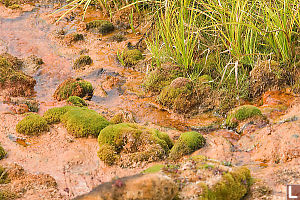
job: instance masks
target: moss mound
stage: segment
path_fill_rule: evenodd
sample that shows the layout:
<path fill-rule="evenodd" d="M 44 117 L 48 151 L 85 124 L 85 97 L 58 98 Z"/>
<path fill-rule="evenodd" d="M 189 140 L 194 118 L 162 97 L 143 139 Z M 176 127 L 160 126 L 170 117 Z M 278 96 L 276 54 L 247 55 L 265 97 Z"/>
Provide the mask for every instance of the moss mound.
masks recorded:
<path fill-rule="evenodd" d="M 170 153 L 169 157 L 172 159 L 177 159 L 183 156 L 184 155 L 189 154 L 199 149 L 205 145 L 206 141 L 205 139 L 200 133 L 192 131 L 193 132 L 186 132 L 181 134 L 178 140 L 174 145 L 170 152 Z"/>
<path fill-rule="evenodd" d="M 70 96 L 67 101 L 67 102 L 72 104 L 72 105 L 81 107 L 86 106 L 87 106 L 87 103 L 81 98 L 77 96 Z"/>
<path fill-rule="evenodd" d="M 92 58 L 91 60 L 90 56 L 86 55 L 81 55 L 80 57 L 75 60 L 73 67 L 73 69 L 79 69 L 85 67 L 87 65 L 93 64 L 92 63 Z"/>
<path fill-rule="evenodd" d="M 47 131 L 49 131 L 49 127 L 46 120 L 41 116 L 37 114 L 30 114 L 18 123 L 16 127 L 16 131 L 19 133 L 29 135 L 38 135 L 42 132 Z"/>
<path fill-rule="evenodd" d="M 81 79 L 77 79 L 69 78 L 59 85 L 54 94 L 54 98 L 58 100 L 59 101 L 68 99 L 71 96 L 77 96 L 82 98 L 84 97 L 87 99 L 91 99 L 93 95 L 93 88 L 90 82 Z"/>
<path fill-rule="evenodd" d="M 212 188 L 207 188 L 206 192 L 203 196 L 207 197 L 209 199 L 214 199 L 235 200 L 239 200 L 244 196 L 246 195 L 250 188 L 251 178 L 250 171 L 248 168 L 244 167 L 240 167 L 231 172 L 229 172 L 223 175 L 221 180 L 215 184 Z"/>
<path fill-rule="evenodd" d="M 116 161 L 118 158 L 117 152 L 116 152 L 114 147 L 112 145 L 106 144 L 102 144 L 104 145 L 100 145 L 99 149 L 97 154 L 100 159 L 101 160 L 108 165 L 113 165 Z"/>
<path fill-rule="evenodd" d="M 114 34 L 111 38 L 110 37 L 111 41 L 115 41 L 119 43 L 120 42 L 127 40 L 127 38 L 123 35 L 125 34 L 120 33 L 116 33 L 118 34 Z"/>
<path fill-rule="evenodd" d="M 196 106 L 197 102 L 197 100 L 194 95 L 193 88 L 191 81 L 190 80 L 185 78 L 180 77 L 174 80 L 173 80 L 171 84 L 171 85 L 164 87 L 157 99 L 158 103 L 176 112 L 181 113 L 187 113 Z M 185 84 L 178 83 L 180 84 L 172 84 L 174 82 L 180 82 L 180 81 Z M 181 85 L 178 88 L 177 85 Z"/>
<path fill-rule="evenodd" d="M 113 31 L 114 31 L 114 26 L 111 22 L 104 20 L 95 20 L 93 21 L 92 21 L 86 24 L 86 28 L 87 30 L 95 33 L 99 33 L 105 35 L 103 34 L 107 34 Z"/>
<path fill-rule="evenodd" d="M 73 33 L 66 35 L 64 41 L 69 45 L 71 45 L 73 43 L 84 40 L 84 36 L 82 34 L 76 33 Z"/>
<path fill-rule="evenodd" d="M 64 124 L 68 132 L 76 137 L 86 137 L 90 135 L 96 137 L 97 137 L 102 129 L 109 125 L 109 122 L 95 111 L 87 108 L 82 108 L 76 107 L 78 108 L 71 109 L 61 116 L 61 120 Z"/>
<path fill-rule="evenodd" d="M 3 147 L 0 145 L 0 160 L 4 158 L 6 155 L 7 154 Z"/>
<path fill-rule="evenodd" d="M 163 64 L 160 68 L 157 68 L 148 74 L 145 79 L 143 83 L 143 87 L 144 87 L 146 91 L 150 91 L 154 93 L 159 93 L 165 87 L 171 84 L 172 81 L 178 77 L 182 76 L 183 74 L 182 70 L 177 66 L 173 65 L 169 63 L 165 63 L 167 64 Z"/>
<path fill-rule="evenodd" d="M 128 50 L 124 50 L 121 55 L 120 60 L 121 58 L 121 63 L 126 67 L 131 67 L 137 64 L 140 60 L 144 59 L 144 57 L 141 51 L 137 49 L 126 49 Z"/>
<path fill-rule="evenodd" d="M 260 63 L 254 67 L 250 73 L 250 92 L 251 94 L 254 98 L 259 97 L 265 92 L 272 89 L 273 90 L 279 90 L 285 87 L 290 79 L 290 75 L 286 69 L 280 67 L 279 63 L 278 63 L 274 61 L 267 61 Z"/>
<path fill-rule="evenodd" d="M 262 116 L 260 109 L 252 105 L 245 105 L 236 108 L 231 111 L 230 112 L 227 117 L 225 123 L 226 126 L 230 128 L 234 128 L 238 126 L 238 123 L 246 119 L 256 116 Z"/>
<path fill-rule="evenodd" d="M 18 59 L 8 54 L 1 54 L 0 57 L 0 95 L 19 96 L 30 96 L 34 94 L 34 87 L 36 83 L 36 81 L 31 77 L 26 75 L 20 70 L 22 66 L 22 62 Z"/>
<path fill-rule="evenodd" d="M 43 116 L 45 120 L 46 120 L 48 124 L 52 124 L 61 122 L 61 116 L 65 114 L 67 112 L 72 109 L 74 109 L 74 107 L 72 106 L 65 106 L 63 107 L 57 107 L 49 109 L 45 112 Z"/>
<path fill-rule="evenodd" d="M 120 123 L 122 124 L 111 125 L 103 129 L 100 133 L 98 137 L 98 141 L 100 148 L 98 154 L 99 158 L 107 164 L 111 165 L 117 163 L 122 166 L 128 166 L 138 162 L 149 161 L 153 161 L 161 159 L 167 155 L 169 151 L 173 144 L 171 140 L 168 135 L 157 130 L 147 128 L 136 124 L 126 123 Z M 114 160 L 114 163 L 109 161 Z M 104 155 L 103 153 L 107 154 L 109 155 Z"/>

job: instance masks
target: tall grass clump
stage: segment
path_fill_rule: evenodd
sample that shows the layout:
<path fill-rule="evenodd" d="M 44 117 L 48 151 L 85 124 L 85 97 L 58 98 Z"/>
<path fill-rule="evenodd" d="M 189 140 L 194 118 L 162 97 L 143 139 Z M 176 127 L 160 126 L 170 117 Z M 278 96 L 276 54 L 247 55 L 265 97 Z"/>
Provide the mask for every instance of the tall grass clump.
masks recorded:
<path fill-rule="evenodd" d="M 152 69 L 160 68 L 162 64 L 170 62 L 181 68 L 185 77 L 194 80 L 203 75 L 209 75 L 213 78 L 210 84 L 215 92 L 221 94 L 221 101 L 230 103 L 228 109 L 238 102 L 241 98 L 245 99 L 250 98 L 249 87 L 250 71 L 262 60 L 274 60 L 278 62 L 283 70 L 293 70 L 299 60 L 299 51 L 300 15 L 300 0 L 184 0 L 126 0 L 122 1 L 114 0 L 97 0 L 103 11 L 112 15 L 119 10 L 128 8 L 132 9 L 131 19 L 134 12 L 143 16 L 146 12 L 153 25 L 145 34 L 147 46 L 152 58 Z M 86 9 L 91 0 L 73 0 L 75 4 L 84 4 Z"/>

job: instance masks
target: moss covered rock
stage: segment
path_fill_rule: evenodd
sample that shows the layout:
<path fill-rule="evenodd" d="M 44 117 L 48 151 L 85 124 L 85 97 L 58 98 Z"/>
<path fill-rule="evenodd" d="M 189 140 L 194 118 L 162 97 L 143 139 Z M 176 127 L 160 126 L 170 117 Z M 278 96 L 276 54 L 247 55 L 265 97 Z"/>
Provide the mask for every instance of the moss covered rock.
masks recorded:
<path fill-rule="evenodd" d="M 174 162 L 166 163 L 164 167 L 158 172 L 167 176 L 173 180 L 177 185 L 179 189 L 177 196 L 178 199 L 190 199 L 213 200 L 240 200 L 249 192 L 252 181 L 249 168 L 243 167 L 239 167 L 229 166 L 220 161 L 209 159 L 201 155 L 197 155 L 189 158 L 184 158 L 181 162 L 177 162 L 174 166 Z M 184 185 L 183 182 L 184 179 Z"/>
<path fill-rule="evenodd" d="M 4 158 L 6 155 L 7 154 L 3 147 L 0 145 L 0 160 Z"/>
<path fill-rule="evenodd" d="M 202 196 L 208 199 L 214 199 L 235 200 L 239 200 L 244 196 L 246 195 L 249 190 L 251 183 L 251 178 L 250 171 L 248 168 L 244 167 L 240 167 L 231 172 L 225 173 L 222 177 L 222 179 L 210 188 L 208 187 L 204 187 L 205 191 L 206 191 Z"/>
<path fill-rule="evenodd" d="M 109 122 L 103 117 L 95 111 L 87 108 L 81 108 L 77 107 L 69 110 L 64 114 L 61 116 L 61 120 L 64 124 L 68 132 L 76 137 L 86 137 L 90 135 L 96 137 L 97 137 L 102 129 L 109 125 Z"/>
<path fill-rule="evenodd" d="M 58 123 L 61 122 L 61 116 L 65 114 L 67 112 L 72 109 L 74 109 L 74 107 L 72 106 L 65 106 L 63 107 L 57 107 L 49 109 L 45 112 L 43 116 L 45 120 L 46 120 L 48 124 Z"/>
<path fill-rule="evenodd" d="M 170 153 L 169 157 L 172 159 L 177 159 L 183 156 L 184 155 L 189 154 L 199 149 L 205 145 L 206 141 L 204 137 L 200 133 L 193 131 L 191 132 L 186 132 L 181 134 L 179 138 L 174 145 L 170 152 Z"/>
<path fill-rule="evenodd" d="M 122 111 L 117 112 L 110 120 L 110 121 L 112 124 L 127 123 L 134 123 L 136 122 L 132 113 L 128 111 L 120 110 Z"/>
<path fill-rule="evenodd" d="M 106 34 L 110 33 L 110 32 L 114 31 L 114 26 L 111 22 L 104 20 L 95 20 L 93 21 L 92 21 L 86 24 L 86 28 L 87 30 L 95 33 Z"/>
<path fill-rule="evenodd" d="M 115 41 L 119 43 L 120 42 L 127 40 L 127 39 L 124 35 L 124 33 L 116 33 L 118 34 L 114 34 L 110 39 L 111 41 Z"/>
<path fill-rule="evenodd" d="M 145 79 L 143 83 L 143 87 L 144 87 L 146 91 L 150 91 L 154 93 L 159 93 L 165 87 L 171 84 L 172 81 L 178 77 L 182 76 L 183 74 L 182 70 L 177 66 L 169 63 L 165 63 L 167 64 L 163 64 L 161 67 L 157 68 L 148 74 Z"/>
<path fill-rule="evenodd" d="M 122 166 L 128 166 L 138 162 L 149 161 L 153 161 L 161 159 L 165 157 L 168 153 L 170 148 L 172 147 L 173 143 L 167 134 L 154 129 L 149 129 L 145 127 L 136 124 L 126 123 L 120 123 L 122 124 L 111 125 L 107 127 L 101 131 L 98 137 L 98 141 L 101 151 L 98 152 L 98 157 L 102 160 L 107 164 L 117 163 Z M 107 162 L 106 157 L 113 158 L 114 162 Z M 109 155 L 101 155 L 104 153 Z M 110 155 L 114 155 L 113 157 Z M 106 150 L 102 149 L 105 148 Z"/>
<path fill-rule="evenodd" d="M 92 63 L 92 58 L 91 60 L 90 56 L 86 55 L 82 55 L 76 59 L 73 66 L 73 69 L 80 69 L 86 66 L 87 65 L 93 64 Z"/>
<path fill-rule="evenodd" d="M 29 135 L 38 135 L 42 132 L 47 131 L 49 131 L 49 127 L 46 120 L 41 116 L 37 114 L 30 114 L 18 123 L 16 127 L 16 131 L 19 133 Z"/>
<path fill-rule="evenodd" d="M 257 116 L 262 116 L 260 109 L 252 105 L 244 105 L 239 107 L 238 107 L 229 112 L 225 122 L 225 125 L 230 128 L 236 128 L 240 122 L 249 118 Z"/>
<path fill-rule="evenodd" d="M 69 103 L 75 106 L 84 107 L 82 106 L 87 106 L 87 103 L 81 98 L 77 96 L 70 96 L 67 101 Z"/>
<path fill-rule="evenodd" d="M 31 77 L 26 75 L 20 70 L 22 66 L 22 62 L 18 59 L 8 54 L 1 54 L 0 57 L 0 95 L 19 96 L 30 96 L 34 94 L 34 87 L 36 83 L 36 81 Z"/>
<path fill-rule="evenodd" d="M 178 113 L 187 113 L 194 109 L 197 104 L 198 104 L 198 100 L 194 91 L 192 83 L 190 80 L 182 77 L 179 77 L 172 81 L 172 83 L 168 86 L 164 87 L 157 99 L 158 103 L 159 103 L 164 106 L 171 110 L 172 110 Z"/>
<path fill-rule="evenodd" d="M 265 61 L 258 64 L 254 67 L 250 73 L 250 90 L 251 96 L 255 97 L 253 98 L 259 97 L 265 92 L 269 90 L 279 90 L 285 87 L 287 84 L 290 78 L 290 74 L 289 74 L 287 69 L 280 66 L 280 64 L 274 61 Z"/>
<path fill-rule="evenodd" d="M 121 63 L 126 67 L 131 67 L 137 64 L 140 60 L 144 59 L 144 57 L 141 51 L 137 49 L 128 49 L 123 51 L 120 57 Z"/>
<path fill-rule="evenodd" d="M 73 43 L 84 40 L 84 36 L 82 34 L 76 33 L 72 33 L 67 35 L 66 35 L 64 39 L 64 40 L 67 45 L 71 45 Z"/>
<path fill-rule="evenodd" d="M 93 88 L 90 82 L 81 79 L 77 79 L 69 78 L 59 85 L 54 94 L 54 98 L 60 101 L 68 99 L 71 96 L 77 96 L 82 98 L 91 99 L 93 95 Z"/>

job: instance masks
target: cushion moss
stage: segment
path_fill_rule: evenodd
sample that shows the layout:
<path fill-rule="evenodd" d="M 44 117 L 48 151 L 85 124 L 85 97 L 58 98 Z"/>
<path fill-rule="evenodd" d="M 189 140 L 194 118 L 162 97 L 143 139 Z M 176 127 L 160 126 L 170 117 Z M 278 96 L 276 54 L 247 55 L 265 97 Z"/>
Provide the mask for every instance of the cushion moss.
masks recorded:
<path fill-rule="evenodd" d="M 171 140 L 167 134 L 154 129 L 151 129 L 131 123 L 123 123 L 119 124 L 111 125 L 103 129 L 100 133 L 98 137 L 98 142 L 102 152 L 103 145 L 109 145 L 110 150 L 110 154 L 112 154 L 112 151 L 121 154 L 125 153 L 127 158 L 130 158 L 130 160 L 135 162 L 143 161 L 147 161 L 151 159 L 157 159 L 162 156 L 168 154 L 169 150 L 173 144 Z M 102 158 L 107 157 L 98 153 L 99 158 L 105 162 L 107 161 Z M 113 150 L 110 149 L 113 147 Z"/>
<path fill-rule="evenodd" d="M 243 105 L 232 110 L 228 115 L 226 119 L 225 124 L 227 127 L 234 128 L 238 126 L 238 122 L 256 116 L 262 116 L 260 109 L 255 106 L 251 105 Z"/>
<path fill-rule="evenodd" d="M 156 93 L 162 92 L 161 91 L 162 89 L 167 86 L 175 79 L 183 75 L 182 70 L 176 66 L 174 66 L 170 64 L 164 64 L 163 66 L 156 69 L 150 72 L 146 77 L 143 83 L 143 87 L 144 87 L 146 91 L 150 91 Z"/>
<path fill-rule="evenodd" d="M 48 124 L 58 123 L 61 122 L 61 116 L 70 110 L 76 108 L 72 106 L 65 106 L 63 107 L 57 107 L 49 109 L 45 112 L 43 116 L 45 120 L 46 120 Z"/>
<path fill-rule="evenodd" d="M 87 108 L 79 108 L 75 109 L 71 109 L 67 112 L 61 116 L 61 120 L 64 124 L 68 132 L 76 137 L 86 137 L 90 135 L 96 137 L 97 137 L 102 129 L 109 125 L 109 122 L 102 116 L 95 111 Z"/>
<path fill-rule="evenodd" d="M 121 60 L 122 64 L 126 67 L 130 67 L 137 64 L 140 60 L 144 59 L 144 57 L 141 51 L 137 49 L 127 49 L 126 51 L 125 49 L 121 55 Z"/>
<path fill-rule="evenodd" d="M 77 96 L 82 98 L 85 97 L 88 99 L 91 99 L 93 95 L 93 88 L 90 82 L 80 79 L 76 79 L 70 78 L 66 80 L 61 84 L 59 86 L 56 90 L 54 94 L 54 98 L 60 101 L 68 99 L 71 96 Z"/>
<path fill-rule="evenodd" d="M 47 131 L 49 131 L 49 127 L 46 120 L 41 116 L 37 114 L 30 114 L 18 123 L 16 127 L 16 131 L 19 133 L 29 135 L 38 135 L 42 132 Z"/>
<path fill-rule="evenodd" d="M 84 107 L 82 106 L 87 106 L 87 104 L 82 98 L 75 96 L 70 96 L 67 101 L 68 102 L 75 106 Z"/>
<path fill-rule="evenodd" d="M 90 56 L 86 55 L 82 55 L 78 57 L 75 61 L 73 67 L 73 69 L 79 69 L 85 67 L 87 65 L 91 65 L 93 61 L 92 60 Z"/>
<path fill-rule="evenodd" d="M 111 22 L 104 20 L 93 20 L 95 21 L 88 22 L 86 25 L 86 29 L 95 33 L 106 34 L 110 33 L 110 32 L 114 31 L 114 26 Z"/>
<path fill-rule="evenodd" d="M 174 145 L 170 152 L 170 153 L 169 157 L 172 159 L 177 159 L 184 155 L 189 154 L 199 149 L 205 145 L 206 141 L 204 137 L 200 133 L 193 131 L 191 132 L 186 132 L 181 134 L 178 140 Z"/>
<path fill-rule="evenodd" d="M 34 86 L 36 82 L 32 77 L 28 76 L 25 74 L 20 70 L 22 63 L 23 62 L 20 63 L 19 59 L 8 54 L 1 54 L 0 57 L 0 90 L 7 90 L 8 94 L 12 96 L 29 96 L 33 94 L 34 92 Z"/>
<path fill-rule="evenodd" d="M 98 156 L 100 159 L 101 160 L 108 165 L 113 165 L 116 161 L 118 159 L 118 155 L 113 146 L 108 144 L 104 144 L 100 146 L 98 152 Z"/>
<path fill-rule="evenodd" d="M 249 190 L 251 183 L 251 178 L 250 171 L 248 168 L 244 167 L 240 167 L 231 172 L 225 173 L 222 177 L 222 179 L 210 188 L 206 188 L 206 193 L 204 193 L 201 199 L 210 199 L 215 200 L 219 199 L 230 200 L 238 200 L 245 196 Z"/>

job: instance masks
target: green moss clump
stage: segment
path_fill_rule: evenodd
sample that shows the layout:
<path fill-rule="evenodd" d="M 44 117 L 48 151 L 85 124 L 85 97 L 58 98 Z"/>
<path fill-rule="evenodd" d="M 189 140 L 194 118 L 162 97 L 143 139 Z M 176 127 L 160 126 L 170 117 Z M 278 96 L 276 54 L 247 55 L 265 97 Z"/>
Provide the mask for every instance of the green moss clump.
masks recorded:
<path fill-rule="evenodd" d="M 49 109 L 45 112 L 43 116 L 45 120 L 46 120 L 48 124 L 52 124 L 61 122 L 61 116 L 65 114 L 67 112 L 72 109 L 75 109 L 75 107 L 71 106 L 65 106 L 63 107 L 57 107 Z"/>
<path fill-rule="evenodd" d="M 170 138 L 166 133 L 162 133 L 157 130 L 147 128 L 136 124 L 128 123 L 120 123 L 122 124 L 111 125 L 103 129 L 100 133 L 98 137 L 98 142 L 102 152 L 103 145 L 109 145 L 111 149 L 113 146 L 113 150 L 108 151 L 118 152 L 116 153 L 121 154 L 126 154 L 126 156 L 122 156 L 129 158 L 129 162 L 137 162 L 142 161 L 157 160 L 168 154 L 169 150 L 173 144 Z M 107 162 L 102 158 L 107 156 L 105 156 L 98 153 L 99 158 L 105 162 Z M 106 164 L 111 164 L 110 162 Z"/>
<path fill-rule="evenodd" d="M 119 43 L 120 42 L 127 40 L 127 38 L 123 35 L 125 34 L 119 33 L 116 34 L 111 37 L 112 42 L 113 41 L 115 41 Z"/>
<path fill-rule="evenodd" d="M 150 91 L 156 93 L 162 92 L 161 91 L 162 89 L 167 86 L 175 79 L 183 75 L 182 70 L 177 66 L 171 65 L 173 64 L 165 63 L 167 64 L 163 64 L 162 67 L 160 67 L 154 70 L 147 75 L 143 83 L 143 87 L 144 87 L 146 91 Z"/>
<path fill-rule="evenodd" d="M 158 103 L 178 113 L 187 113 L 194 109 L 199 102 L 193 87 L 192 82 L 185 78 L 179 77 L 172 81 L 172 83 L 164 88 L 163 89 L 157 98 Z"/>
<path fill-rule="evenodd" d="M 3 147 L 0 145 L 0 160 L 4 158 L 6 155 L 7 154 Z"/>
<path fill-rule="evenodd" d="M 91 99 L 93 95 L 93 88 L 90 82 L 81 79 L 77 79 L 69 78 L 59 85 L 54 94 L 54 98 L 58 100 L 59 101 L 68 99 L 71 96 L 77 96 L 82 98 L 84 97 L 87 99 Z"/>
<path fill-rule="evenodd" d="M 36 81 L 31 77 L 24 74 L 20 69 L 22 65 L 18 59 L 8 54 L 1 54 L 0 57 L 0 90 L 6 90 L 9 95 L 14 96 L 29 96 L 33 94 L 34 92 L 34 87 L 36 83 Z"/>
<path fill-rule="evenodd" d="M 37 114 L 30 114 L 18 123 L 16 127 L 16 131 L 19 133 L 29 135 L 38 135 L 42 132 L 47 131 L 49 131 L 49 127 L 46 120 L 41 116 Z"/>
<path fill-rule="evenodd" d="M 223 175 L 222 179 L 210 188 L 206 189 L 202 196 L 203 197 L 205 197 L 201 199 L 210 199 L 215 200 L 219 199 L 230 200 L 240 200 L 249 191 L 251 183 L 251 179 L 250 170 L 245 167 L 241 167 L 236 169 L 232 172 L 227 173 Z"/>
<path fill-rule="evenodd" d="M 252 105 L 243 105 L 245 106 L 241 106 L 234 109 L 229 113 L 226 119 L 225 124 L 228 127 L 232 128 L 236 128 L 237 127 L 239 122 L 252 117 L 257 116 L 262 116 L 260 109 Z"/>
<path fill-rule="evenodd" d="M 169 158 L 173 159 L 177 159 L 183 156 L 184 155 L 189 154 L 201 148 L 205 145 L 206 141 L 205 139 L 200 133 L 192 131 L 193 132 L 186 132 L 181 134 L 178 140 L 173 147 L 170 152 Z"/>
<path fill-rule="evenodd" d="M 124 117 L 122 113 L 118 113 L 112 117 L 110 121 L 112 124 L 117 124 L 125 122 L 124 121 Z"/>
<path fill-rule="evenodd" d="M 92 58 L 91 60 L 90 56 L 86 55 L 81 55 L 80 57 L 75 60 L 73 67 L 73 69 L 79 69 L 87 65 L 93 64 L 92 63 Z"/>
<path fill-rule="evenodd" d="M 87 103 L 81 98 L 77 96 L 70 96 L 67 101 L 68 102 L 75 106 L 84 107 L 82 106 L 87 106 Z"/>
<path fill-rule="evenodd" d="M 82 34 L 76 33 L 70 33 L 72 34 L 68 34 L 65 39 L 67 43 L 71 44 L 71 43 L 80 41 L 84 40 L 84 36 Z"/>
<path fill-rule="evenodd" d="M 140 60 L 144 59 L 144 57 L 141 51 L 137 49 L 126 49 L 128 50 L 124 50 L 121 55 L 120 60 L 121 58 L 121 63 L 126 67 L 130 67 L 136 65 Z"/>
<path fill-rule="evenodd" d="M 87 108 L 79 108 L 79 107 L 75 109 L 71 109 L 67 112 L 61 116 L 61 120 L 64 124 L 68 132 L 76 137 L 86 137 L 90 135 L 96 137 L 97 137 L 102 129 L 109 125 L 109 122 L 95 111 Z"/>
<path fill-rule="evenodd" d="M 118 158 L 119 157 L 114 147 L 108 144 L 104 144 L 100 146 L 97 154 L 100 159 L 101 160 L 108 165 L 110 165 L 110 166 L 114 164 Z"/>
<path fill-rule="evenodd" d="M 92 21 L 86 24 L 86 29 L 90 31 L 95 33 L 99 33 L 105 35 L 103 34 L 107 34 L 113 31 L 114 31 L 114 26 L 111 22 L 104 20 L 95 20 L 93 21 Z"/>
<path fill-rule="evenodd" d="M 154 173 L 158 172 L 163 168 L 166 166 L 162 164 L 157 164 L 155 165 L 154 165 L 148 168 L 143 171 L 142 172 L 146 174 L 150 173 Z"/>
<path fill-rule="evenodd" d="M 281 67 L 279 63 L 271 60 L 272 61 L 264 61 L 259 63 L 251 70 L 250 75 L 250 93 L 252 97 L 257 98 L 255 97 L 260 97 L 263 93 L 271 89 L 274 90 L 279 90 L 285 87 L 288 83 L 291 77 L 291 76 L 288 69 Z"/>

